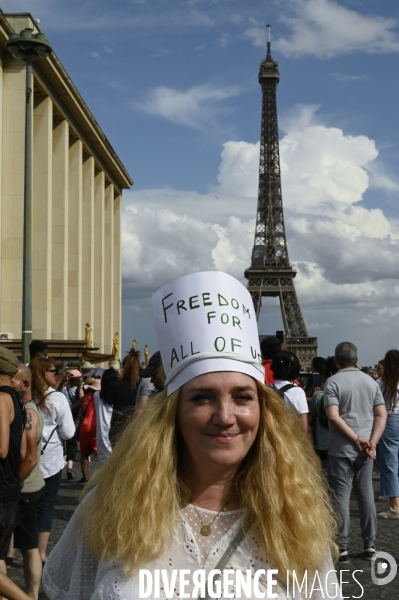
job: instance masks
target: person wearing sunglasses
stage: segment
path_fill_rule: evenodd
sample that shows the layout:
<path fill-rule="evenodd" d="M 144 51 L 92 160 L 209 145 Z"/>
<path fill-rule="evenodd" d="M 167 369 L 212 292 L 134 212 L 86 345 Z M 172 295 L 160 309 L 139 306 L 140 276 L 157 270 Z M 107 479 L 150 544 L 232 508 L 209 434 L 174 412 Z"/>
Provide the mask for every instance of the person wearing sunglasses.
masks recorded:
<path fill-rule="evenodd" d="M 47 559 L 46 549 L 50 533 L 54 508 L 58 493 L 64 461 L 63 456 L 63 442 L 73 437 L 75 432 L 75 426 L 70 408 L 64 394 L 55 390 L 57 375 L 57 371 L 52 358 L 36 357 L 29 364 L 32 374 L 32 397 L 43 413 L 44 424 L 42 438 L 42 451 L 40 465 L 45 484 L 45 491 L 38 511 L 39 539 L 39 551 L 43 564 Z"/>

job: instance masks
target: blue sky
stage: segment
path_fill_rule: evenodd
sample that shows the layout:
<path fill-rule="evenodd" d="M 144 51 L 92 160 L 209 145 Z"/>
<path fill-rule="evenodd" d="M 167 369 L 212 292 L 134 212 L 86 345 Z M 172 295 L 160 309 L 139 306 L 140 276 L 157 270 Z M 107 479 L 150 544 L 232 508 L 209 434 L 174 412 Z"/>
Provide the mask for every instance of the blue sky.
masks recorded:
<path fill-rule="evenodd" d="M 361 364 L 374 364 L 390 347 L 398 347 L 399 240 L 398 111 L 399 4 L 394 0 L 273 0 L 126 0 L 110 1 L 3 0 L 0 5 L 5 12 L 32 12 L 52 46 L 134 180 L 133 190 L 124 193 L 123 237 L 123 350 L 128 348 L 134 338 L 154 352 L 157 348 L 150 307 L 151 293 L 171 279 L 198 270 L 221 269 L 243 280 L 243 271 L 249 265 L 253 239 L 256 204 L 261 98 L 257 69 L 265 54 L 265 23 L 272 24 L 272 55 L 279 62 L 280 77 L 278 97 L 283 196 L 290 260 L 297 269 L 297 291 L 310 335 L 318 335 L 320 355 L 332 354 L 335 344 L 347 338 L 358 345 Z M 280 311 L 274 302 L 266 302 L 260 319 L 260 332 L 269 334 L 281 328 Z"/>

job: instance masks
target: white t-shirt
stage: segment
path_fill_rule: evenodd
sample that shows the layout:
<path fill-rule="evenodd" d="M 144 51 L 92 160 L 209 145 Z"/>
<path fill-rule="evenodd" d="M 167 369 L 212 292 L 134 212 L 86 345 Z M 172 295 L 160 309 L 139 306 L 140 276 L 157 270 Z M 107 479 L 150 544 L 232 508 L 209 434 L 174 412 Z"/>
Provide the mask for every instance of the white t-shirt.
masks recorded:
<path fill-rule="evenodd" d="M 109 431 L 112 417 L 113 407 L 105 404 L 100 397 L 100 391 L 96 391 L 94 394 L 94 399 L 96 414 L 96 429 L 97 451 L 97 457 L 102 464 L 108 457 L 111 454 L 112 450 L 111 444 L 109 440 Z"/>
<path fill-rule="evenodd" d="M 396 397 L 395 402 L 392 409 L 391 408 L 391 404 L 390 400 L 387 399 L 385 394 L 384 393 L 384 387 L 383 383 L 381 379 L 377 379 L 376 382 L 379 386 L 383 395 L 386 407 L 387 413 L 390 414 L 399 414 L 399 386 L 397 389 L 397 393 Z"/>
<path fill-rule="evenodd" d="M 296 386 L 284 392 L 285 400 L 286 404 L 291 408 L 293 408 L 298 415 L 305 414 L 309 412 L 308 404 L 304 390 L 298 386 Z M 277 380 L 271 385 L 277 389 L 279 389 L 291 383 L 291 382 L 283 380 Z"/>
<path fill-rule="evenodd" d="M 138 600 L 143 597 L 139 592 L 139 571 L 127 577 L 120 563 L 104 563 L 98 560 L 86 545 L 81 542 L 75 513 L 47 561 L 43 573 L 43 587 L 47 595 L 54 600 Z M 176 522 L 171 541 L 164 554 L 142 567 L 154 573 L 155 570 L 166 570 L 170 582 L 174 570 L 178 571 L 173 597 L 178 600 L 181 570 L 189 570 L 182 576 L 190 582 L 184 589 L 191 599 L 193 590 L 193 572 L 204 568 L 207 577 L 216 566 L 236 534 L 246 515 L 245 509 L 220 513 L 213 523 L 211 536 L 204 538 L 199 532 L 201 523 L 193 506 L 188 504 L 181 512 Z M 253 591 L 253 579 L 256 571 L 261 569 L 268 570 L 273 568 L 262 549 L 258 532 L 252 527 L 229 560 L 225 568 L 242 571 L 245 577 L 246 570 L 251 570 Z M 334 569 L 330 556 L 318 573 L 323 587 L 323 592 L 314 590 L 311 600 L 320 600 L 324 598 L 342 598 L 334 571 L 326 578 L 327 572 Z M 271 590 L 276 596 L 277 600 L 285 600 L 292 595 L 292 585 L 287 595 L 286 574 L 272 575 L 276 582 Z M 209 523 L 214 519 L 217 513 L 203 509 L 197 508 L 202 523 Z M 266 575 L 261 575 L 259 579 L 259 590 L 267 596 Z M 302 600 L 311 596 L 303 595 L 296 588 L 294 597 Z M 159 597 L 165 599 L 165 590 L 161 587 Z M 228 590 L 235 596 L 234 583 Z M 148 600 L 154 600 L 154 586 Z M 252 593 L 248 600 L 255 600 L 256 596 Z M 215 533 L 213 544 L 209 539 Z"/>
<path fill-rule="evenodd" d="M 69 404 L 63 393 L 56 391 L 52 388 L 48 388 L 46 395 L 46 406 L 48 410 L 44 409 L 42 411 L 44 423 L 42 438 L 42 448 L 48 443 L 40 460 L 40 468 L 44 479 L 47 478 L 59 472 L 64 467 L 63 450 L 63 441 L 70 439 L 75 435 L 75 426 Z"/>

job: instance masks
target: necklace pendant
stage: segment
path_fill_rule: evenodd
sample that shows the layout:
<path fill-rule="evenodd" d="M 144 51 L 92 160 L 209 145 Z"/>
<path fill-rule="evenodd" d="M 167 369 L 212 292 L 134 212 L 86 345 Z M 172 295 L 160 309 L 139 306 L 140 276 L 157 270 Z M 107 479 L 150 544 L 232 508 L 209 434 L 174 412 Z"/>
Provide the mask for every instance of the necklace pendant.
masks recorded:
<path fill-rule="evenodd" d="M 200 533 L 204 536 L 208 536 L 210 535 L 212 530 L 210 526 L 211 525 L 203 525 L 200 530 Z"/>

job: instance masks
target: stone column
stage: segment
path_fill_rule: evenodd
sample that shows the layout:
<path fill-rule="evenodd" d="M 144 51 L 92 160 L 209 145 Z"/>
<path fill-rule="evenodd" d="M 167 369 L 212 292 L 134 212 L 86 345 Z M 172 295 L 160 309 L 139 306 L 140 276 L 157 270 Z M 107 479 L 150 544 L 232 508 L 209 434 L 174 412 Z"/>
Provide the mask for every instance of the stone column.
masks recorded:
<path fill-rule="evenodd" d="M 53 124 L 53 179 L 52 183 L 53 197 L 52 224 L 53 230 L 52 251 L 52 339 L 68 339 L 68 230 L 69 208 L 69 126 L 67 121 L 55 118 Z"/>
<path fill-rule="evenodd" d="M 113 329 L 113 289 L 114 285 L 113 278 L 113 265 L 114 243 L 114 187 L 110 182 L 105 189 L 105 211 L 104 234 L 104 325 L 104 353 L 110 353 L 112 348 L 112 340 L 116 330 Z"/>
<path fill-rule="evenodd" d="M 1 275 L 1 304 L 0 325 L 2 333 L 12 333 L 16 339 L 21 337 L 22 298 L 22 273 L 23 239 L 24 169 L 25 127 L 25 63 L 14 59 L 5 51 L 3 57 L 2 99 L 3 105 L 3 115 L 1 179 L 1 233 L 0 237 L 2 270 Z"/>
<path fill-rule="evenodd" d="M 98 241 L 95 231 L 95 224 L 94 220 L 95 216 L 94 203 L 94 178 L 95 168 L 94 157 L 87 155 L 83 155 L 83 184 L 82 207 L 82 220 L 83 224 L 82 235 L 82 271 L 83 275 L 82 292 L 82 324 L 84 328 L 86 322 L 90 322 L 92 329 L 94 324 L 94 284 L 95 280 L 94 263 L 94 258 L 95 246 Z"/>
<path fill-rule="evenodd" d="M 113 205 L 114 211 L 114 230 L 113 279 L 113 320 L 114 324 L 113 329 L 119 332 L 119 358 L 122 358 L 122 335 L 121 314 L 122 292 L 122 286 L 121 279 L 122 275 L 121 254 L 121 246 L 122 198 L 119 194 L 115 196 Z"/>
<path fill-rule="evenodd" d="M 94 187 L 94 218 L 95 230 L 94 263 L 94 318 L 92 326 L 93 332 L 93 345 L 100 348 L 99 352 L 104 352 L 104 219 L 105 197 L 105 179 L 103 170 L 95 172 Z"/>
<path fill-rule="evenodd" d="M 70 138 L 69 147 L 69 211 L 68 236 L 68 339 L 83 339 L 84 335 L 84 324 L 82 324 L 82 142 L 78 139 Z"/>
<path fill-rule="evenodd" d="M 0 181 L 2 180 L 3 164 L 3 54 L 4 53 L 0 52 Z M 3 288 L 2 281 L 2 245 L 0 240 L 0 307 L 2 306 L 2 292 Z M 2 235 L 2 198 L 3 192 L 2 187 L 0 184 L 0 235 Z M 1 329 L 1 316 L 2 316 L 0 308 L 0 331 Z"/>
<path fill-rule="evenodd" d="M 32 229 L 33 233 L 32 238 L 32 291 L 33 339 L 51 339 L 52 289 L 52 166 L 53 144 L 53 104 L 51 99 L 47 96 L 35 94 L 34 103 L 33 126 L 33 178 Z"/>

